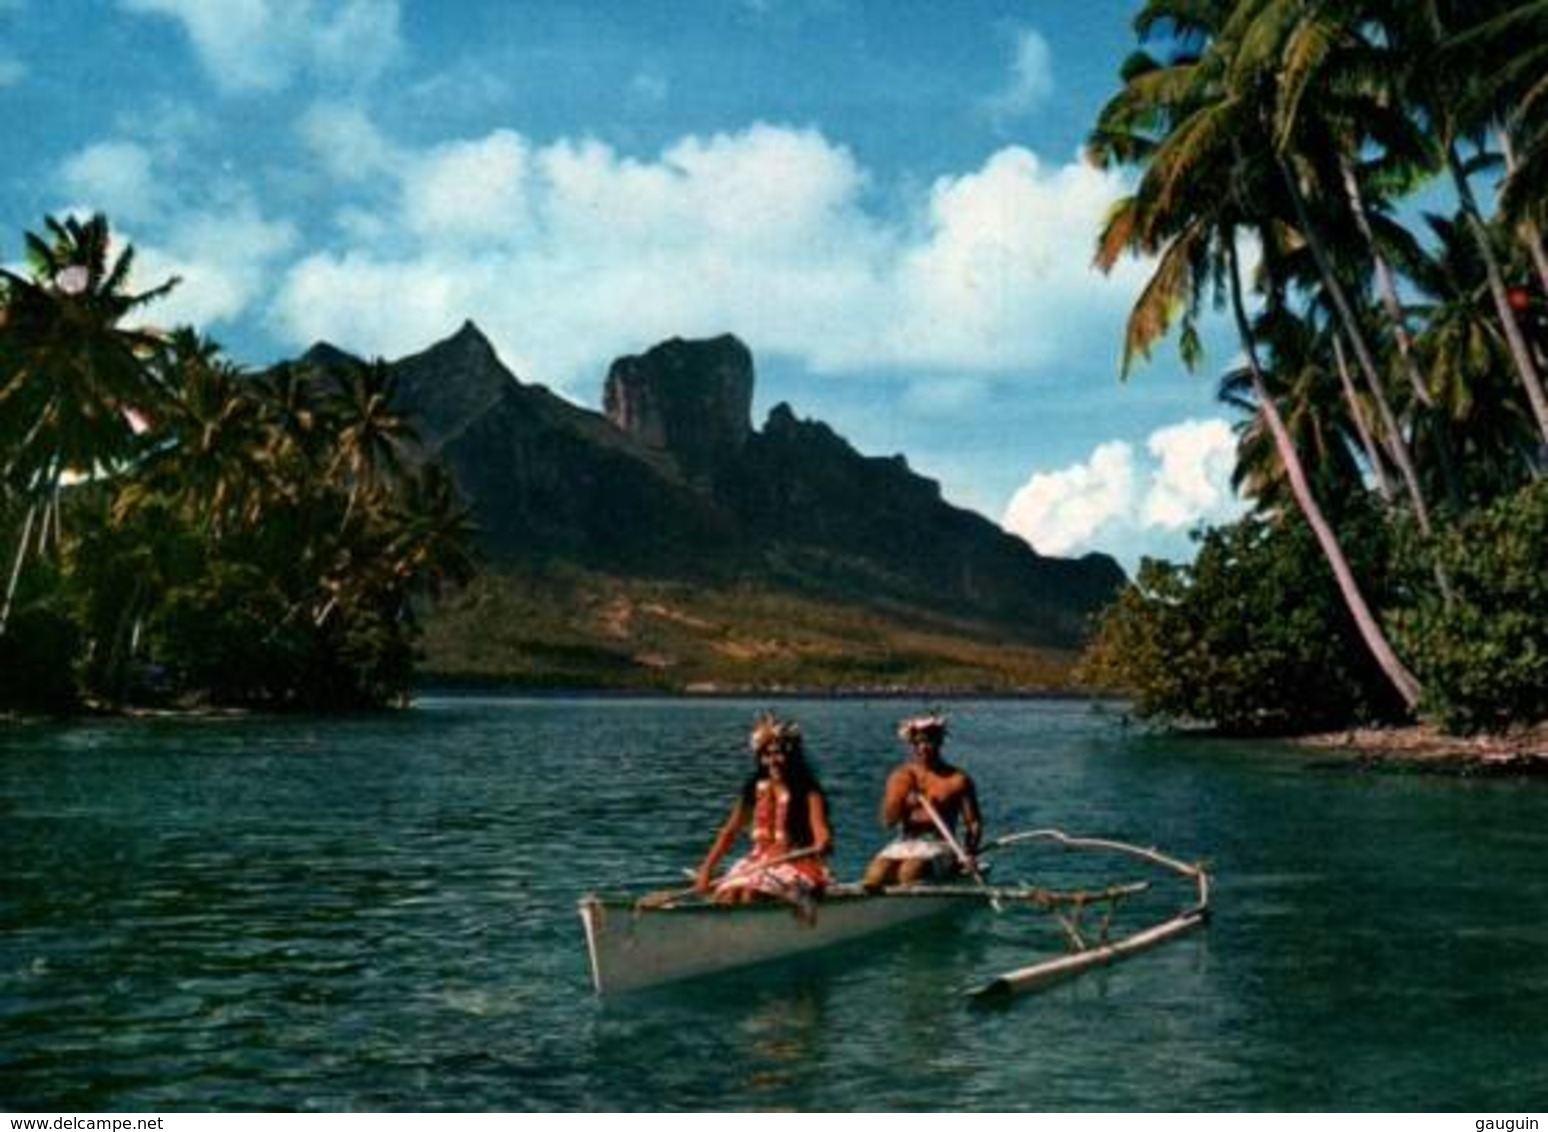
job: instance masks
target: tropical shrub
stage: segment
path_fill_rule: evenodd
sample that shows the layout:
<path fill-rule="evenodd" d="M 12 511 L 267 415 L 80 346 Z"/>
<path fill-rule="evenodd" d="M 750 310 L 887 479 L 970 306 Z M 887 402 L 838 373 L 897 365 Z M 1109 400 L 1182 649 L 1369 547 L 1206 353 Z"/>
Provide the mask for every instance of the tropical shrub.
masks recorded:
<path fill-rule="evenodd" d="M 1394 615 L 1395 634 L 1424 683 L 1423 711 L 1446 729 L 1467 732 L 1548 718 L 1548 482 L 1540 481 L 1471 514 L 1437 536 L 1433 548 L 1435 559 L 1449 579 L 1449 597 L 1430 590 L 1418 591 L 1413 605 Z"/>
<path fill-rule="evenodd" d="M 55 603 L 21 604 L 12 617 L 7 631 L 0 640 L 0 711 L 66 713 L 78 706 L 75 667 L 80 650 L 80 635 L 73 619 Z"/>
<path fill-rule="evenodd" d="M 1198 552 L 1193 564 L 1177 565 L 1146 559 L 1136 580 L 1104 614 L 1081 665 L 1080 678 L 1088 685 L 1126 692 L 1141 717 L 1205 723 L 1232 733 L 1289 733 L 1390 719 L 1401 715 L 1401 706 L 1366 652 L 1310 533 L 1304 524 L 1249 518 L 1197 534 Z M 1348 539 L 1351 550 L 1379 550 L 1380 528 L 1370 528 L 1362 540 Z"/>

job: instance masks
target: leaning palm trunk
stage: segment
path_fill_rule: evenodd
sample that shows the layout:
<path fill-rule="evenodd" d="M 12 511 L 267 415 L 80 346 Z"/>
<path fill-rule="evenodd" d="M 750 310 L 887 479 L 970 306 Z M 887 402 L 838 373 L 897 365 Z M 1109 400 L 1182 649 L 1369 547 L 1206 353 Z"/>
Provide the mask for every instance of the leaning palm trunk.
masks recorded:
<path fill-rule="evenodd" d="M 1378 493 L 1384 504 L 1391 505 L 1393 498 L 1393 489 L 1380 451 L 1372 434 L 1365 412 L 1349 370 L 1348 360 L 1341 337 L 1335 332 L 1332 337 L 1337 371 L 1344 396 L 1356 428 L 1366 458 L 1371 467 Z"/>
<path fill-rule="evenodd" d="M 4 635 L 8 626 L 15 594 L 19 584 L 22 567 L 32 540 L 33 526 L 40 506 L 35 500 L 27 509 L 22 532 L 14 558 L 3 600 L 0 604 L 0 636 Z"/>
<path fill-rule="evenodd" d="M 1382 631 L 1359 586 L 1336 535 L 1316 501 L 1292 439 L 1264 379 L 1242 298 L 1240 274 L 1234 246 L 1227 244 L 1229 279 L 1233 312 L 1246 356 L 1259 409 L 1272 435 L 1298 507 L 1311 528 L 1333 572 L 1341 594 L 1361 636 L 1375 660 L 1411 712 L 1418 706 L 1422 689 L 1420 683 L 1399 658 Z"/>
<path fill-rule="evenodd" d="M 1403 479 L 1407 493 L 1422 532 L 1427 536 L 1432 532 L 1429 514 L 1407 442 L 1382 388 L 1381 378 L 1363 332 L 1319 236 L 1314 227 L 1294 173 L 1287 160 L 1281 155 L 1278 162 L 1302 232 L 1325 288 L 1354 353 L 1380 415 L 1387 445 Z"/>
<path fill-rule="evenodd" d="M 40 558 L 45 554 L 50 534 L 50 519 L 56 546 L 60 537 L 60 486 L 61 472 L 57 461 L 50 461 L 34 481 L 34 492 L 28 505 L 21 535 L 12 565 L 3 599 L 0 603 L 0 637 L 7 631 L 22 573 L 28 553 Z"/>
<path fill-rule="evenodd" d="M 1435 403 L 1415 356 L 1413 340 L 1399 296 L 1394 272 L 1378 244 L 1355 170 L 1347 154 L 1340 153 L 1339 163 L 1346 193 L 1357 227 L 1367 244 L 1374 265 L 1378 291 L 1398 348 L 1399 359 L 1420 408 L 1418 412 L 1435 411 Z M 1450 503 L 1456 508 L 1461 507 L 1461 493 L 1458 485 L 1455 463 L 1448 436 L 1442 432 L 1434 449 Z M 1378 389 L 1378 406 L 1391 434 L 1391 411 Z M 1411 451 L 1402 435 L 1394 433 L 1394 442 L 1403 446 L 1402 458 L 1413 464 Z"/>
<path fill-rule="evenodd" d="M 1466 222 L 1479 248 L 1487 275 L 1489 291 L 1503 328 L 1513 361 L 1542 435 L 1544 447 L 1548 447 L 1548 400 L 1526 339 L 1509 301 L 1500 265 L 1492 246 L 1488 230 L 1454 144 L 1448 144 L 1446 148 L 1447 164 L 1458 192 Z"/>
<path fill-rule="evenodd" d="M 1340 154 L 1339 163 L 1345 189 L 1357 227 L 1366 242 L 1373 261 L 1378 288 L 1383 307 L 1387 314 L 1407 378 L 1418 402 L 1427 408 L 1433 407 L 1434 402 L 1413 355 L 1413 343 L 1398 294 L 1394 275 L 1376 239 L 1355 171 L 1346 153 Z"/>
<path fill-rule="evenodd" d="M 1548 250 L 1546 250 L 1541 232 L 1533 222 L 1527 221 L 1522 224 L 1522 238 L 1534 263 L 1544 294 L 1548 296 Z"/>
<path fill-rule="evenodd" d="M 1532 260 L 1544 294 L 1548 296 L 1548 250 L 1545 246 L 1541 231 L 1533 220 L 1523 220 L 1518 230 L 1520 237 Z M 1505 160 L 1508 175 L 1514 175 L 1517 165 L 1515 153 L 1508 131 L 1500 129 L 1498 137 Z"/>

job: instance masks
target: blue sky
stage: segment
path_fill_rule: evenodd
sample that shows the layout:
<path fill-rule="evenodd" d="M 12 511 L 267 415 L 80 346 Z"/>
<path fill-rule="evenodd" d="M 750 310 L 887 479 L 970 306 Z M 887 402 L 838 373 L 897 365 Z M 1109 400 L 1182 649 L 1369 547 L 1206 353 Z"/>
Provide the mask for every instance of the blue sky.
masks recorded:
<path fill-rule="evenodd" d="M 1131 264 L 1105 279 L 1088 267 L 1097 224 L 1126 181 L 1083 165 L 1078 148 L 1132 44 L 1130 4 L 1104 0 L 175 0 L 0 0 L 0 91 L 8 154 L 0 180 L 0 259 L 10 262 L 45 214 L 102 209 L 137 248 L 144 283 L 177 273 L 185 283 L 151 318 L 199 325 L 245 364 L 263 365 L 323 339 L 364 355 L 404 356 L 476 320 L 517 375 L 595 408 L 609 360 L 670 337 L 738 333 L 758 359 L 758 417 L 779 400 L 831 424 L 868 454 L 903 452 L 953 500 L 1007 525 L 1044 553 L 1114 552 L 1131 570 L 1140 555 L 1184 556 L 1189 526 L 1229 515 L 1230 426 L 1211 395 L 1227 346 L 1201 375 L 1183 374 L 1169 346 L 1124 384 L 1116 376 L 1122 321 L 1144 272 Z"/>

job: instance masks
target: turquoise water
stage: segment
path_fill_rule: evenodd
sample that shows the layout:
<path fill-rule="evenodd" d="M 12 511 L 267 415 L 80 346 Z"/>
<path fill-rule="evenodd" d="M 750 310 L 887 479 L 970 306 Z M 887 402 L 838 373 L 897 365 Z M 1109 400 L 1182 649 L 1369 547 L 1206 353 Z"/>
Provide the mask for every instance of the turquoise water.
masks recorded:
<path fill-rule="evenodd" d="M 1281 747 L 1150 737 L 1083 703 L 954 703 L 951 754 L 977 775 L 992 833 L 1045 825 L 1150 844 L 1209 864 L 1217 878 L 1212 925 L 1156 951 L 998 1010 L 970 1007 L 962 988 L 1060 948 L 1056 930 L 1034 914 L 987 912 L 791 965 L 605 1002 L 590 993 L 576 897 L 630 878 L 670 885 L 702 854 L 744 771 L 753 702 L 441 698 L 387 718 L 19 724 L 0 727 L 0 1108 L 41 1110 L 368 1109 L 1353 1109 L 1535 1111 L 1548 1105 L 1548 787 L 1535 783 L 1333 772 Z M 898 750 L 893 723 L 914 704 L 819 700 L 779 705 L 803 723 L 834 805 L 840 873 L 853 876 L 876 843 L 873 804 Z M 1048 861 L 1001 860 L 1000 879 L 1075 868 L 1059 854 Z M 1114 859 L 1090 874 L 1117 881 L 1150 874 Z"/>

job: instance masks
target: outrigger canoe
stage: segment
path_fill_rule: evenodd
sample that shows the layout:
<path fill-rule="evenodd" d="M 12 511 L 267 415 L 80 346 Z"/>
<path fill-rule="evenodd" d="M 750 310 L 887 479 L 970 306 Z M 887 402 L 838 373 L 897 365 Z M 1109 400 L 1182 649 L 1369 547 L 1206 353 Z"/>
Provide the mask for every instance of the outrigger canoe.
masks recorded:
<path fill-rule="evenodd" d="M 860 885 L 835 885 L 806 911 L 781 902 L 729 906 L 695 899 L 651 907 L 628 897 L 589 896 L 580 902 L 594 986 L 602 995 L 635 990 L 811 952 L 969 907 L 953 895 L 914 894 L 906 898 L 867 893 Z"/>
<path fill-rule="evenodd" d="M 1037 841 L 1054 841 L 1065 848 L 1109 851 L 1138 857 L 1193 882 L 1197 900 L 1169 918 L 1126 936 L 1114 937 L 1109 932 L 1117 904 L 1150 888 L 1149 881 L 1064 891 L 1030 886 L 990 885 L 981 877 L 944 884 L 924 884 L 869 891 L 855 884 L 837 884 L 807 908 L 778 903 L 723 905 L 684 892 L 664 901 L 627 896 L 588 895 L 580 901 L 593 984 L 598 993 L 608 995 L 650 988 L 757 964 L 802 955 L 911 924 L 984 906 L 1031 905 L 1058 917 L 1071 951 L 998 976 L 969 992 L 981 998 L 997 998 L 1036 989 L 1142 951 L 1204 923 L 1208 916 L 1209 878 L 1204 869 L 1148 849 L 1104 839 L 1073 837 L 1058 830 L 1034 830 L 1000 837 L 987 849 L 1002 849 Z M 1083 913 L 1093 907 L 1105 910 L 1096 931 L 1081 922 Z"/>

